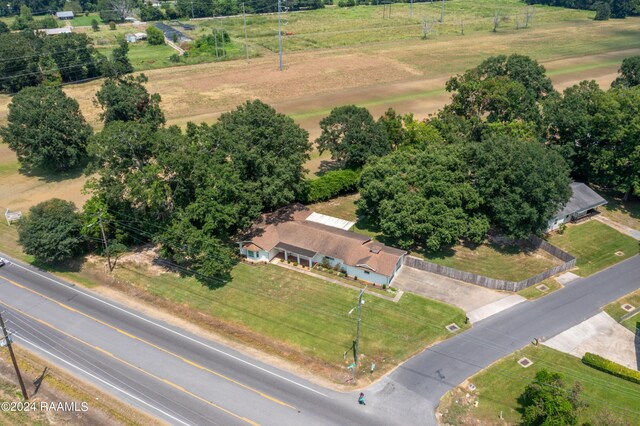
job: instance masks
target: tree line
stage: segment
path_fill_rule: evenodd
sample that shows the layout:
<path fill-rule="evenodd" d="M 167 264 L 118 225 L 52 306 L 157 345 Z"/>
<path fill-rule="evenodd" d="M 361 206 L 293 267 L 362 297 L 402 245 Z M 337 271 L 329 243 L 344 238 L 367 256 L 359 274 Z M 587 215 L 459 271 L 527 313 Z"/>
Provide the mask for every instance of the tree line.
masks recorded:
<path fill-rule="evenodd" d="M 608 19 L 610 16 L 614 18 L 623 19 L 630 15 L 635 15 L 640 14 L 640 2 L 637 0 L 524 0 L 528 4 L 538 4 L 586 10 L 596 10 L 598 14 L 597 19 Z"/>
<path fill-rule="evenodd" d="M 376 121 L 367 109 L 351 105 L 336 108 L 320 122 L 322 133 L 315 142 L 320 151 L 330 151 L 338 169 L 310 184 L 304 167 L 312 147 L 307 133 L 289 118 L 260 101 L 249 101 L 223 115 L 212 125 L 188 123 L 184 131 L 175 126 L 166 126 L 160 96 L 145 90 L 146 76 L 122 75 L 105 80 L 94 101 L 102 108 L 103 129 L 95 135 L 83 118 L 76 101 L 67 97 L 59 87 L 40 86 L 26 88 L 14 96 L 9 107 L 8 124 L 0 130 L 0 135 L 17 154 L 23 169 L 60 172 L 84 166 L 89 178 L 86 188 L 92 195 L 80 213 L 70 203 L 52 200 L 36 207 L 18 229 L 26 252 L 49 263 L 86 249 L 109 253 L 145 242 L 160 244 L 163 257 L 204 277 L 227 277 L 237 257 L 236 242 L 258 216 L 296 201 L 328 198 L 356 188 L 361 194 L 357 213 L 397 246 L 435 251 L 463 239 L 480 243 L 491 229 L 516 238 L 543 231 L 552 215 L 570 198 L 570 179 L 580 179 L 631 196 L 640 194 L 640 56 L 625 59 L 613 87 L 605 91 L 589 80 L 557 93 L 541 65 L 524 55 L 490 57 L 475 68 L 448 80 L 446 88 L 452 93 L 451 102 L 435 115 L 423 121 L 389 110 Z M 103 229 L 110 248 L 108 252 L 100 243 Z M 82 238 L 76 237 L 80 225 Z"/>
<path fill-rule="evenodd" d="M 20 32 L 5 32 L 0 34 L 0 92 L 15 93 L 26 87 L 42 84 L 68 83 L 103 76 L 116 76 L 132 72 L 133 68 L 128 58 L 128 45 L 124 39 L 119 39 L 119 45 L 108 58 L 96 51 L 89 38 L 85 34 L 77 33 L 59 34 L 54 37 L 50 37 L 28 30 Z"/>

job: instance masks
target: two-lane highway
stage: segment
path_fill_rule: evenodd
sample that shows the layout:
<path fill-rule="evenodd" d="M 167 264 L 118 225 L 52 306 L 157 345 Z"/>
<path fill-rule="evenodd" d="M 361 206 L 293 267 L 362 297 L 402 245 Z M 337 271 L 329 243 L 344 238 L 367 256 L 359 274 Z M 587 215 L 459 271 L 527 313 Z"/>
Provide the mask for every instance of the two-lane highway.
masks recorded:
<path fill-rule="evenodd" d="M 357 395 L 337 393 L 320 387 L 223 346 L 149 317 L 21 264 L 13 263 L 0 269 L 0 307 L 4 309 L 16 341 L 128 402 L 171 424 L 201 425 L 206 424 L 322 425 L 329 424 L 394 424 L 395 420 L 378 416 L 370 403 L 365 407 L 357 405 Z"/>
<path fill-rule="evenodd" d="M 477 324 L 470 330 L 424 351 L 367 390 L 367 406 L 358 406 L 356 393 L 344 394 L 326 389 L 218 344 L 149 317 L 24 265 L 14 263 L 0 269 L 0 308 L 4 308 L 18 342 L 103 389 L 171 424 L 196 425 L 216 424 L 311 425 L 414 425 L 435 423 L 433 412 L 443 394 L 473 374 L 538 337 L 550 337 L 597 313 L 600 307 L 640 287 L 640 257 L 636 256 L 589 278 L 579 280 L 540 300 L 521 304 Z"/>

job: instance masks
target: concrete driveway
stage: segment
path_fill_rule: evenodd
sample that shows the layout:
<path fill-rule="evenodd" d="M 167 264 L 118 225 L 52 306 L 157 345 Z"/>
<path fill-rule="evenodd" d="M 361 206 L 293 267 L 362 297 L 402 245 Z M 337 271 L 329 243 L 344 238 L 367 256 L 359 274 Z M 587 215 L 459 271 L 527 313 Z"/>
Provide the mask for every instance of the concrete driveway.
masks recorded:
<path fill-rule="evenodd" d="M 395 277 L 392 285 L 399 289 L 411 292 L 456 306 L 464 310 L 472 322 L 477 322 L 503 310 L 507 309 L 526 300 L 520 296 L 510 293 L 493 290 L 460 281 L 436 274 L 403 265 Z"/>
<path fill-rule="evenodd" d="M 544 342 L 544 345 L 580 358 L 587 352 L 591 352 L 635 370 L 640 368 L 640 359 L 638 355 L 640 344 L 636 339 L 634 333 L 618 323 L 604 311 L 594 316 Z"/>

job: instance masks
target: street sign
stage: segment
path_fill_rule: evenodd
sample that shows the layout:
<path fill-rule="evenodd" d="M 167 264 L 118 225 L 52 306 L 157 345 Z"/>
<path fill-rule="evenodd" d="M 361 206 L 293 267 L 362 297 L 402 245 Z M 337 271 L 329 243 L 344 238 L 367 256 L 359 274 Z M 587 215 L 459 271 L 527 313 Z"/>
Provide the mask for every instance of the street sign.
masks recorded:
<path fill-rule="evenodd" d="M 351 369 L 353 369 L 357 366 L 355 365 L 357 364 L 353 363 L 351 364 L 346 368 Z"/>
<path fill-rule="evenodd" d="M 7 346 L 7 339 L 4 339 L 0 340 L 0 347 L 4 347 Z M 9 336 L 8 339 L 9 343 L 13 343 L 11 336 Z"/>

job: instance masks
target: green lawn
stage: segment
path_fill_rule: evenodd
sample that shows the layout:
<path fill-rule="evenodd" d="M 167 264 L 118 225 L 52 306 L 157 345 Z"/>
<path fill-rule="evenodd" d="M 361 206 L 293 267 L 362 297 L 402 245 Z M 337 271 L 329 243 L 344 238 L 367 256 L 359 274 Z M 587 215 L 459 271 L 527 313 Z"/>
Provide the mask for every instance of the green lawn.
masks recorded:
<path fill-rule="evenodd" d="M 98 13 L 91 13 L 87 16 L 84 16 L 84 12 L 80 14 L 75 14 L 73 19 L 71 23 L 73 27 L 86 26 L 90 26 L 95 18 L 100 25 L 102 29 L 108 29 L 108 26 L 103 22 Z"/>
<path fill-rule="evenodd" d="M 619 322 L 625 314 L 629 313 L 622 308 L 622 305 L 629 304 L 636 308 L 640 307 L 640 289 L 623 297 L 618 300 L 607 305 L 604 309 L 612 318 Z M 637 328 L 640 328 L 638 324 L 640 321 L 640 314 L 636 314 L 636 315 L 620 323 L 630 330 L 635 333 Z"/>
<path fill-rule="evenodd" d="M 632 425 L 639 425 L 638 406 L 640 399 L 640 386 L 596 370 L 583 364 L 580 359 L 543 346 L 529 346 L 500 361 L 469 379 L 477 388 L 473 393 L 465 389 L 458 388 L 444 396 L 439 407 L 440 412 L 449 411 L 443 418 L 444 422 L 454 425 L 474 424 L 491 425 L 514 425 L 519 423 L 521 419 L 518 400 L 526 385 L 532 381 L 537 371 L 544 368 L 563 374 L 566 383 L 570 388 L 577 381 L 583 386 L 582 400 L 588 404 L 580 411 L 578 425 L 589 421 L 593 425 L 607 411 L 617 418 L 622 418 Z M 524 355 L 535 363 L 526 369 L 516 363 Z M 472 401 L 479 400 L 478 407 L 463 403 L 469 393 Z M 501 412 L 505 421 L 499 420 Z"/>
<path fill-rule="evenodd" d="M 599 209 L 604 216 L 614 221 L 640 231 L 640 198 L 636 197 L 632 197 L 627 201 L 622 201 L 622 197 L 616 194 L 605 193 L 601 191 L 598 192 L 609 202 L 604 206 L 600 207 Z"/>
<path fill-rule="evenodd" d="M 544 280 L 538 284 L 536 284 L 518 292 L 519 295 L 529 300 L 534 300 L 540 298 L 549 294 L 563 287 L 554 278 L 550 278 Z M 536 288 L 536 287 L 540 285 L 546 285 L 549 289 L 543 292 Z"/>
<path fill-rule="evenodd" d="M 630 237 L 621 233 L 602 223 L 594 220 L 575 225 L 569 225 L 563 234 L 553 233 L 546 239 L 552 244 L 576 256 L 578 269 L 576 273 L 581 276 L 588 276 L 638 253 L 639 246 L 637 241 Z"/>
<path fill-rule="evenodd" d="M 148 291 L 192 312 L 201 312 L 223 323 L 215 329 L 221 331 L 232 329 L 234 337 L 259 343 L 262 349 L 296 359 L 302 358 L 330 369 L 334 375 L 351 362 L 352 358 L 343 359 L 343 354 L 350 346 L 356 329 L 356 316 L 347 314 L 356 304 L 358 292 L 310 276 L 273 265 L 254 266 L 241 263 L 233 269 L 232 280 L 220 288 L 211 290 L 191 278 L 178 278 L 171 274 L 153 276 L 137 267 L 127 265 L 119 268 L 118 278 Z M 406 293 L 397 304 L 366 294 L 362 314 L 360 352 L 366 356 L 362 359 L 363 373 L 367 370 L 371 362 L 375 362 L 378 372 L 386 371 L 436 341 L 450 336 L 444 327 L 453 321 L 464 327 L 464 312 L 445 304 Z"/>

